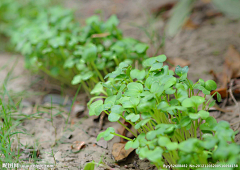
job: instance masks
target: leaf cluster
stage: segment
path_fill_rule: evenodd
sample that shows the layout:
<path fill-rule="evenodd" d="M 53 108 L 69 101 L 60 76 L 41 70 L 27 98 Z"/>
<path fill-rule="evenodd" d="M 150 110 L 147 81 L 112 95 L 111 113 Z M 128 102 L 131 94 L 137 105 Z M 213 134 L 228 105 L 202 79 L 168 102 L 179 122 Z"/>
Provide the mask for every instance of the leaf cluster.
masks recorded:
<path fill-rule="evenodd" d="M 73 11 L 57 6 L 45 8 L 38 6 L 32 10 L 35 13 L 31 15 L 21 13 L 22 10 L 17 10 L 14 23 L 9 24 L 6 30 L 8 35 L 11 39 L 12 44 L 16 47 L 16 50 L 25 56 L 25 64 L 27 68 L 36 71 L 41 71 L 66 85 L 73 85 L 82 84 L 86 92 L 90 92 L 99 81 L 104 81 L 103 77 L 114 70 L 121 62 L 125 61 L 129 63 L 133 63 L 137 60 L 141 63 L 142 59 L 147 57 L 146 52 L 149 46 L 131 38 L 123 37 L 121 30 L 117 28 L 119 21 L 115 15 L 112 15 L 108 20 L 104 21 L 97 15 L 92 16 L 86 19 L 85 25 L 80 25 L 75 19 Z M 8 7 L 9 12 L 2 12 L 8 16 L 13 6 L 11 3 L 5 3 L 3 7 Z M 19 8 L 21 8 L 21 3 L 15 3 L 13 4 Z M 2 17 L 7 21 L 9 17 Z M 29 4 L 25 5 L 30 8 Z"/>
<path fill-rule="evenodd" d="M 127 128 L 135 137 L 133 140 L 116 133 L 111 126 L 106 131 L 99 134 L 97 140 L 103 138 L 106 140 L 110 140 L 116 135 L 128 140 L 125 149 L 134 148 L 141 159 L 146 158 L 155 164 L 158 168 L 163 167 L 164 159 L 169 164 L 210 164 L 228 163 L 235 164 L 240 162 L 240 157 L 235 155 L 240 154 L 239 145 L 235 144 L 234 139 L 235 133 L 227 122 L 217 122 L 208 112 L 209 108 L 213 106 L 215 101 L 211 103 L 211 99 L 215 94 L 214 94 L 207 100 L 206 96 L 217 87 L 216 83 L 211 80 L 205 81 L 201 79 L 195 83 L 187 78 L 188 67 L 181 68 L 180 66 L 176 67 L 175 72 L 169 70 L 168 66 L 163 64 L 166 59 L 165 54 L 149 58 L 143 61 L 143 70 L 133 69 L 132 66 L 125 62 L 120 63 L 117 69 L 107 75 L 108 81 L 104 83 L 98 83 L 91 93 L 97 95 L 101 93 L 106 94 L 105 100 L 100 100 L 93 102 L 96 98 L 101 98 L 101 96 L 96 96 L 88 103 L 90 116 L 95 115 L 99 115 L 104 111 L 108 116 L 108 120 L 112 122 L 117 122 L 121 124 L 120 120 L 121 118 L 132 125 L 137 132 L 134 132 Z M 204 98 L 198 95 L 200 92 L 204 94 Z M 217 94 L 219 102 L 222 98 Z"/>

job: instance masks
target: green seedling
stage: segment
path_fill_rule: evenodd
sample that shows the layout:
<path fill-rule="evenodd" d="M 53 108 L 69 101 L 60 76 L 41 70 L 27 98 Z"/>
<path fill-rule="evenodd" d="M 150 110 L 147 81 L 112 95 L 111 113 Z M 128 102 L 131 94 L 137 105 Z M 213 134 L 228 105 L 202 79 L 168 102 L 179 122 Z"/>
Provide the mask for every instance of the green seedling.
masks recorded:
<path fill-rule="evenodd" d="M 96 168 L 94 167 L 99 167 L 109 170 L 113 170 L 113 168 L 112 168 L 106 164 L 102 161 L 102 156 L 100 160 L 98 163 L 93 160 L 93 161 L 88 163 L 84 166 L 84 170 L 93 170 Z"/>
<path fill-rule="evenodd" d="M 109 121 L 119 123 L 135 136 L 134 140 L 118 134 L 110 126 L 106 131 L 102 132 L 98 135 L 97 140 L 103 139 L 110 140 L 116 135 L 128 140 L 125 149 L 134 148 L 141 159 L 146 158 L 156 165 L 158 169 L 163 168 L 163 164 L 184 164 L 188 165 L 193 164 L 209 164 L 218 165 L 222 163 L 228 164 L 230 162 L 236 165 L 240 163 L 240 146 L 233 141 L 236 133 L 232 130 L 227 122 L 222 121 L 218 123 L 208 112 L 209 108 L 214 104 L 211 101 L 216 92 L 207 100 L 206 96 L 218 87 L 213 80 L 204 81 L 201 79 L 195 83 L 187 78 L 188 67 L 181 68 L 179 65 L 174 72 L 169 70 L 167 65 L 162 65 L 166 58 L 165 54 L 150 58 L 143 61 L 143 70 L 136 69 L 132 69 L 131 65 L 125 62 L 120 63 L 118 68 L 114 71 L 106 76 L 107 81 L 97 84 L 91 93 L 97 95 L 105 93 L 106 97 L 96 96 L 88 103 L 90 115 L 98 115 L 102 112 L 106 112 Z M 134 127 L 138 133 L 136 134 L 119 121 L 123 119 Z M 181 169 L 197 169 L 197 167 L 189 167 Z M 97 98 L 104 98 L 104 100 L 93 101 Z M 199 92 L 203 93 L 204 97 L 198 96 Z M 218 100 L 221 101 L 221 97 L 217 92 Z M 172 168 L 176 170 L 182 168 Z M 194 93 L 195 88 L 198 92 Z M 225 152 L 223 148 L 227 148 Z"/>
<path fill-rule="evenodd" d="M 18 7 L 19 11 L 15 12 L 19 15 L 14 17 L 14 22 L 8 23 L 3 32 L 10 37 L 12 43 L 16 48 L 16 50 L 26 57 L 25 64 L 26 68 L 37 72 L 41 71 L 46 75 L 58 80 L 61 84 L 69 86 L 81 84 L 84 89 L 90 96 L 90 92 L 99 81 L 104 81 L 104 77 L 115 69 L 120 63 L 124 61 L 129 63 L 133 63 L 137 60 L 140 65 L 143 59 L 147 57 L 146 52 L 148 48 L 148 45 L 131 38 L 126 38 L 122 36 L 122 31 L 117 28 L 119 21 L 115 15 L 113 15 L 106 21 L 102 21 L 99 16 L 95 15 L 87 19 L 84 26 L 80 26 L 78 22 L 75 20 L 73 11 L 58 7 L 51 7 L 43 8 L 43 5 L 38 5 L 33 3 L 29 3 L 34 7 L 31 11 L 33 15 L 27 13 L 27 17 L 23 12 L 21 3 L 17 3 L 13 4 Z M 3 20 L 6 21 L 13 5 L 4 0 L 4 4 L 2 1 L 2 8 L 7 7 L 8 11 L 3 12 Z M 26 5 L 28 9 L 31 6 Z"/>

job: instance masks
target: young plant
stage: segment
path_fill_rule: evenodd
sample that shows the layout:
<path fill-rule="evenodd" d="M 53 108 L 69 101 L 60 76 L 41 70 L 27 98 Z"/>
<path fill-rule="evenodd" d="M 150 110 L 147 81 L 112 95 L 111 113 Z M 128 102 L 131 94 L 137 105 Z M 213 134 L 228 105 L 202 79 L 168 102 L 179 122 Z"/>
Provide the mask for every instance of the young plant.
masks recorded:
<path fill-rule="evenodd" d="M 139 64 L 146 56 L 146 50 L 148 49 L 148 45 L 131 38 L 124 38 L 121 31 L 117 28 L 119 21 L 115 15 L 111 16 L 106 22 L 102 21 L 99 16 L 93 16 L 87 19 L 85 26 L 80 26 L 76 21 L 73 14 L 73 11 L 55 6 L 56 7 L 44 8 L 39 8 L 34 12 L 35 16 L 30 17 L 19 14 L 19 17 L 14 24 L 14 28 L 7 31 L 11 39 L 12 44 L 16 46 L 16 50 L 26 57 L 25 64 L 27 68 L 36 71 L 40 71 L 57 80 L 64 85 L 76 85 L 81 83 L 87 94 L 91 91 L 98 81 L 104 81 L 103 77 L 114 70 L 116 66 L 118 66 L 120 62 L 125 61 L 133 64 L 136 60 Z"/>
<path fill-rule="evenodd" d="M 186 164 L 185 169 L 195 169 L 198 167 L 189 167 L 189 165 L 196 164 L 207 164 L 226 163 L 239 164 L 240 160 L 236 154 L 240 154 L 240 147 L 234 141 L 235 132 L 232 130 L 227 122 L 217 122 L 214 118 L 210 116 L 208 111 L 214 104 L 214 102 L 210 102 L 215 94 L 220 102 L 221 98 L 218 93 L 213 94 L 210 99 L 206 100 L 206 95 L 209 95 L 211 91 L 217 88 L 216 82 L 209 80 L 205 82 L 201 79 L 195 84 L 187 78 L 188 67 L 181 68 L 180 66 L 176 67 L 175 72 L 169 70 L 168 66 L 162 64 L 166 59 L 166 55 L 158 55 L 160 56 L 150 58 L 143 61 L 143 70 L 134 69 L 128 64 L 124 62 L 120 63 L 118 68 L 113 72 L 107 75 L 108 81 L 104 83 L 98 83 L 91 93 L 97 95 L 105 93 L 106 97 L 100 96 L 93 97 L 88 104 L 89 106 L 89 115 L 99 115 L 104 111 L 108 116 L 108 120 L 112 122 L 118 122 L 134 135 L 135 139 L 131 139 L 116 133 L 114 128 L 110 127 L 105 131 L 98 135 L 97 140 L 103 138 L 106 140 L 110 140 L 116 135 L 128 140 L 125 149 L 134 148 L 141 159 L 146 158 L 156 165 L 157 168 L 162 168 L 166 165 L 177 164 Z M 136 131 L 132 131 L 122 123 L 119 119 L 123 119 L 134 127 Z M 92 102 L 97 98 L 104 98 L 105 100 L 99 100 Z M 198 96 L 199 92 L 203 93 L 204 97 Z M 224 148 L 228 148 L 228 152 L 224 152 Z M 195 94 L 194 90 L 198 91 Z"/>

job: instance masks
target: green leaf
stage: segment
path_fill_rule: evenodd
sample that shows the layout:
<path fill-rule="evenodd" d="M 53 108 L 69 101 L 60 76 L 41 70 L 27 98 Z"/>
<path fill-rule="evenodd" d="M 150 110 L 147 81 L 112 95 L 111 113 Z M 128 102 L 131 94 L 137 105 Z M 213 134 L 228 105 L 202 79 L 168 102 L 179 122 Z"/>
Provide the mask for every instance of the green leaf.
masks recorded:
<path fill-rule="evenodd" d="M 171 150 L 177 150 L 179 145 L 178 144 L 177 142 L 170 142 L 172 143 L 168 143 L 166 146 L 167 150 L 173 151 Z"/>
<path fill-rule="evenodd" d="M 180 121 L 180 123 L 181 127 L 185 127 L 191 123 L 191 118 L 190 120 L 189 116 L 187 116 L 183 117 Z"/>
<path fill-rule="evenodd" d="M 169 111 L 175 110 L 176 108 L 176 110 L 185 111 L 187 110 L 187 108 L 180 106 L 172 106 L 166 109 L 166 111 L 167 111 L 171 114 Z"/>
<path fill-rule="evenodd" d="M 111 15 L 111 17 L 107 20 L 105 24 L 108 29 L 112 28 L 114 26 L 118 26 L 119 22 L 119 21 L 116 15 Z"/>
<path fill-rule="evenodd" d="M 203 136 L 204 140 L 201 144 L 203 147 L 210 150 L 210 149 L 214 148 L 214 147 L 218 141 L 218 140 L 211 136 L 208 136 L 211 134 L 206 134 L 209 135 L 204 137 Z M 205 135 L 204 133 L 203 135 Z"/>
<path fill-rule="evenodd" d="M 143 126 L 152 119 L 145 119 L 143 120 L 142 120 L 138 123 L 135 125 L 135 129 L 138 129 Z"/>
<path fill-rule="evenodd" d="M 108 120 L 111 122 L 116 122 L 120 119 L 120 115 L 113 112 L 111 112 L 108 116 Z"/>
<path fill-rule="evenodd" d="M 216 82 L 212 80 L 209 80 L 205 82 L 205 87 L 208 91 L 215 90 L 216 90 L 217 86 Z"/>
<path fill-rule="evenodd" d="M 79 71 L 81 71 L 85 69 L 86 69 L 86 65 L 82 63 L 77 63 L 76 66 Z"/>
<path fill-rule="evenodd" d="M 109 121 L 114 122 L 118 121 L 120 119 L 122 112 L 123 114 L 124 108 L 122 106 L 118 105 L 114 105 L 113 107 L 112 105 L 111 112 L 108 117 Z"/>
<path fill-rule="evenodd" d="M 175 93 L 176 91 L 176 89 L 170 88 L 169 88 L 165 90 L 165 93 L 170 95 Z"/>
<path fill-rule="evenodd" d="M 95 168 L 95 162 L 93 161 L 91 162 L 86 164 L 84 168 L 84 170 L 94 170 Z"/>
<path fill-rule="evenodd" d="M 200 125 L 200 129 L 203 131 L 212 131 L 213 129 L 217 124 L 217 123 L 216 119 L 212 117 L 208 117 L 206 120 L 206 122 Z"/>
<path fill-rule="evenodd" d="M 167 57 L 164 55 L 160 55 L 155 57 L 158 62 L 162 62 L 166 61 Z"/>
<path fill-rule="evenodd" d="M 96 15 L 94 15 L 86 19 L 86 23 L 87 25 L 91 25 L 93 23 L 98 23 L 100 21 L 100 17 Z"/>
<path fill-rule="evenodd" d="M 129 65 L 126 71 L 126 75 L 129 77 L 130 77 L 130 73 L 132 68 L 131 64 L 130 67 Z"/>
<path fill-rule="evenodd" d="M 187 90 L 183 89 L 185 88 L 181 88 L 177 90 L 177 99 L 179 102 L 183 102 L 183 99 L 184 101 L 187 97 L 188 99 L 188 94 Z"/>
<path fill-rule="evenodd" d="M 130 75 L 132 79 L 136 79 L 135 78 L 139 80 L 143 80 L 145 77 L 145 70 L 141 70 L 141 71 L 137 69 L 133 69 L 132 71 L 131 69 Z"/>
<path fill-rule="evenodd" d="M 155 82 L 153 77 L 149 76 L 146 80 L 145 83 L 145 87 L 149 89 L 151 89 L 151 85 Z"/>
<path fill-rule="evenodd" d="M 23 47 L 22 48 L 22 54 L 24 55 L 28 55 L 32 53 L 32 50 L 31 43 L 25 43 Z"/>
<path fill-rule="evenodd" d="M 127 150 L 131 148 L 132 148 L 133 142 L 134 141 L 128 141 L 125 146 L 125 150 Z"/>
<path fill-rule="evenodd" d="M 119 65 L 119 68 L 124 69 L 122 68 L 126 68 L 130 65 L 129 64 L 125 62 L 121 62 Z"/>
<path fill-rule="evenodd" d="M 135 149 L 139 147 L 139 142 L 136 138 L 134 141 L 128 141 L 125 146 L 125 150 L 127 150 L 131 148 Z"/>
<path fill-rule="evenodd" d="M 158 139 L 158 143 L 159 145 L 164 147 L 168 145 L 170 143 L 171 143 L 170 139 L 169 138 L 164 136 L 160 136 Z"/>
<path fill-rule="evenodd" d="M 140 98 L 132 97 L 128 98 L 130 97 L 123 97 L 123 99 L 122 97 L 120 101 L 122 104 L 123 108 L 134 108 L 139 104 L 140 100 Z"/>
<path fill-rule="evenodd" d="M 115 129 L 112 127 L 108 127 L 106 131 L 102 132 L 98 135 L 96 140 L 98 141 L 102 138 L 104 138 L 104 140 L 108 141 L 112 139 L 114 136 L 115 135 L 111 133 L 115 133 Z"/>
<path fill-rule="evenodd" d="M 163 101 L 162 101 L 158 104 L 157 108 L 161 110 L 165 110 L 163 111 L 167 110 L 165 109 L 171 106 L 167 103 L 169 102 Z"/>
<path fill-rule="evenodd" d="M 91 94 L 99 95 L 100 93 L 104 93 L 105 91 L 104 90 L 101 82 L 98 82 L 90 93 Z"/>
<path fill-rule="evenodd" d="M 217 101 L 220 102 L 221 102 L 221 97 L 220 93 L 217 92 Z"/>
<path fill-rule="evenodd" d="M 91 71 L 89 71 L 85 73 L 82 75 L 82 80 L 85 81 L 89 79 L 93 76 L 93 72 Z"/>
<path fill-rule="evenodd" d="M 150 67 L 156 62 L 156 58 L 154 57 L 150 57 L 152 58 L 149 58 L 143 61 L 143 66 L 146 67 Z"/>
<path fill-rule="evenodd" d="M 150 71 L 156 71 L 161 69 L 163 65 L 163 63 L 155 63 L 151 66 Z"/>
<path fill-rule="evenodd" d="M 134 149 L 138 148 L 140 143 L 139 142 L 136 138 L 133 142 L 132 147 Z"/>
<path fill-rule="evenodd" d="M 50 70 L 52 75 L 54 76 L 58 76 L 59 74 L 59 72 L 60 68 L 58 67 L 54 67 Z"/>
<path fill-rule="evenodd" d="M 205 87 L 205 83 L 203 79 L 199 79 L 199 84 L 200 82 L 201 86 Z"/>
<path fill-rule="evenodd" d="M 192 125 L 192 122 L 191 122 L 186 126 L 186 130 L 190 130 Z"/>
<path fill-rule="evenodd" d="M 115 105 L 111 108 L 111 112 L 113 112 L 117 114 L 122 114 L 124 110 L 125 109 L 121 106 L 119 105 Z"/>
<path fill-rule="evenodd" d="M 180 77 L 184 75 L 185 74 L 187 74 L 189 69 L 188 66 L 183 67 L 183 68 L 178 65 L 175 69 L 175 73 Z"/>
<path fill-rule="evenodd" d="M 137 122 L 135 121 L 139 120 L 140 116 L 139 114 L 130 113 L 130 114 L 126 116 L 126 120 L 130 120 L 132 122 Z"/>
<path fill-rule="evenodd" d="M 200 149 L 197 145 L 197 144 L 199 141 L 198 139 L 194 138 L 189 138 L 191 139 L 187 139 L 187 140 L 180 143 L 178 147 L 181 151 L 183 151 L 187 153 L 196 152 Z"/>
<path fill-rule="evenodd" d="M 140 54 L 146 52 L 147 48 L 148 50 L 148 45 L 143 43 L 138 43 L 135 47 L 135 51 Z"/>
<path fill-rule="evenodd" d="M 99 100 L 95 102 L 90 105 L 89 110 L 89 115 L 91 116 L 95 115 L 98 116 L 100 116 L 96 114 L 95 110 L 98 106 L 103 105 L 103 101 L 101 100 Z"/>
<path fill-rule="evenodd" d="M 203 94 L 208 95 L 210 94 L 210 91 L 209 91 L 205 89 L 202 90 Z"/>
<path fill-rule="evenodd" d="M 108 58 L 109 59 L 113 56 L 113 52 L 111 51 L 104 51 L 101 53 L 103 58 Z"/>
<path fill-rule="evenodd" d="M 127 85 L 128 90 L 124 93 L 126 96 L 137 97 L 143 90 L 143 85 L 140 83 L 132 82 Z"/>
<path fill-rule="evenodd" d="M 73 78 L 73 79 L 71 83 L 73 85 L 79 84 L 82 80 L 82 76 L 80 73 L 79 75 L 75 75 Z"/>
<path fill-rule="evenodd" d="M 66 42 L 65 37 L 61 36 L 59 37 L 55 37 L 49 40 L 49 45 L 50 45 L 54 48 L 58 48 L 58 47 L 66 45 L 65 44 L 65 40 Z"/>
<path fill-rule="evenodd" d="M 151 86 L 150 91 L 151 93 L 155 93 L 159 90 L 160 86 L 159 82 L 153 82 Z"/>
<path fill-rule="evenodd" d="M 188 98 L 182 101 L 182 106 L 185 107 L 194 107 L 194 102 L 190 99 L 192 98 Z"/>
<path fill-rule="evenodd" d="M 116 99 L 119 100 L 122 96 L 122 92 L 126 87 L 126 85 L 124 84 L 122 84 L 118 92 Z"/>
<path fill-rule="evenodd" d="M 200 115 L 196 113 L 189 113 L 189 118 L 193 120 L 195 120 L 200 118 Z"/>
<path fill-rule="evenodd" d="M 156 147 L 152 152 L 152 150 L 146 153 L 148 154 L 146 156 L 150 161 L 155 162 L 161 162 L 162 158 L 162 154 L 163 152 L 162 148 L 158 147 Z"/>
<path fill-rule="evenodd" d="M 120 75 L 121 73 L 122 75 L 122 69 L 121 68 L 117 68 L 116 70 L 111 73 L 107 74 L 104 78 L 105 79 L 109 77 L 110 78 L 114 78 Z"/>
<path fill-rule="evenodd" d="M 215 104 L 216 103 L 214 99 L 213 101 L 211 101 L 210 105 L 209 103 L 209 108 L 213 107 Z"/>
<path fill-rule="evenodd" d="M 111 49 L 113 51 L 114 51 L 119 55 L 121 55 L 124 51 L 125 49 L 123 47 L 116 44 L 112 46 Z M 112 56 L 115 57 L 117 56 Z"/>
<path fill-rule="evenodd" d="M 74 65 L 75 64 L 74 59 L 75 58 L 71 57 L 67 59 L 64 64 L 63 68 L 72 68 Z"/>
<path fill-rule="evenodd" d="M 205 103 L 205 98 L 200 96 L 192 96 L 191 99 L 192 100 L 194 104 L 199 105 L 203 103 L 204 101 Z"/>
<path fill-rule="evenodd" d="M 114 105 L 115 105 L 116 100 L 117 96 L 115 95 L 111 96 L 110 96 L 105 99 L 104 104 L 110 104 L 110 108 L 111 107 Z"/>
<path fill-rule="evenodd" d="M 92 44 L 88 44 L 88 46 L 87 44 L 83 52 L 82 57 L 85 61 L 89 61 L 91 62 L 95 60 L 97 56 L 97 49 L 96 45 Z"/>
<path fill-rule="evenodd" d="M 154 139 L 155 137 L 156 139 L 157 132 L 155 131 L 149 131 L 146 135 L 146 139 L 150 141 Z"/>
<path fill-rule="evenodd" d="M 204 120 L 208 118 L 209 116 L 209 112 L 202 110 L 201 109 L 198 113 L 203 120 L 204 118 Z"/>
<path fill-rule="evenodd" d="M 176 83 L 176 78 L 174 77 L 172 77 L 169 79 L 168 80 L 165 84 L 164 86 L 164 90 L 168 89 L 170 87 Z"/>
<path fill-rule="evenodd" d="M 147 154 L 149 151 L 148 147 L 146 146 L 139 148 L 138 154 L 140 159 L 145 159 L 147 155 Z M 141 146 L 141 145 L 140 144 L 140 146 Z M 136 150 L 136 152 L 137 152 L 137 151 Z"/>
<path fill-rule="evenodd" d="M 95 115 L 100 115 L 102 111 L 103 111 L 107 110 L 111 108 L 111 104 L 110 103 L 106 104 L 100 105 L 95 108 Z"/>
<path fill-rule="evenodd" d="M 193 96 L 190 98 L 188 98 L 182 101 L 182 106 L 187 107 L 197 107 L 204 102 L 205 102 L 205 98 L 204 98 L 200 96 Z"/>
<path fill-rule="evenodd" d="M 156 100 L 147 100 L 147 101 L 143 99 L 141 99 L 141 100 L 138 106 L 137 105 L 137 110 L 141 112 L 150 112 L 148 111 L 152 109 L 155 108 L 156 102 Z"/>

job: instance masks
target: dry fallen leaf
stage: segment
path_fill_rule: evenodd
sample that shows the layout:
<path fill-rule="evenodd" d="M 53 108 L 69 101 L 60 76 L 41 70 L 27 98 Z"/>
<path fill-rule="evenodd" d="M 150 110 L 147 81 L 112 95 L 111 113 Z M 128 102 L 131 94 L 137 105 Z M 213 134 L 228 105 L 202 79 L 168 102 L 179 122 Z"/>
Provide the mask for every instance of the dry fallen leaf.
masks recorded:
<path fill-rule="evenodd" d="M 99 122 L 98 126 L 100 131 L 102 128 L 104 119 L 106 115 L 105 112 L 102 112 L 99 116 L 93 115 L 95 116 L 90 116 L 92 117 L 94 121 L 99 121 Z M 102 100 L 104 103 L 104 99 L 103 98 L 99 98 L 93 101 L 95 101 Z M 102 95 L 101 93 L 100 95 Z"/>
<path fill-rule="evenodd" d="M 125 136 L 126 136 L 127 130 L 124 128 L 126 127 L 120 126 L 117 130 L 120 135 Z M 131 125 L 124 120 L 122 123 L 125 125 L 126 125 L 129 129 Z M 123 138 L 120 139 L 122 143 L 125 142 Z"/>
<path fill-rule="evenodd" d="M 184 29 L 189 30 L 194 30 L 198 28 L 199 26 L 200 25 L 195 23 L 189 18 L 183 26 Z"/>
<path fill-rule="evenodd" d="M 121 161 L 128 157 L 128 155 L 135 149 L 131 148 L 129 150 L 125 150 L 125 144 L 127 143 L 114 143 L 113 145 L 112 154 L 116 162 L 117 161 Z"/>
<path fill-rule="evenodd" d="M 227 89 L 227 88 L 219 88 L 215 90 L 210 93 L 212 95 L 216 92 L 218 92 L 221 96 L 223 99 L 227 97 L 228 96 Z M 217 99 L 217 95 L 215 93 L 214 98 Z"/>
<path fill-rule="evenodd" d="M 73 142 L 73 144 L 71 146 L 72 153 L 73 152 L 78 152 L 83 148 L 86 146 L 85 142 L 81 141 L 83 142 L 77 141 Z"/>
<path fill-rule="evenodd" d="M 232 79 L 236 79 L 235 82 L 235 86 L 239 85 L 238 84 L 237 82 L 238 82 L 236 78 L 240 77 L 240 55 L 233 45 L 230 45 L 225 55 L 225 59 L 223 71 L 222 73 L 217 74 L 212 71 L 211 72 L 215 78 L 219 83 L 221 87 L 212 92 L 211 93 L 212 96 L 216 91 L 219 92 L 222 98 L 227 98 L 228 94 L 228 92 L 227 92 L 229 88 L 228 85 Z M 238 87 L 233 90 L 233 94 L 237 93 L 240 91 Z M 214 97 L 216 100 L 216 95 Z"/>
<path fill-rule="evenodd" d="M 110 33 L 102 33 L 98 34 L 94 34 L 90 37 L 93 38 L 101 38 L 106 37 L 110 35 Z"/>
<path fill-rule="evenodd" d="M 225 59 L 225 67 L 230 70 L 231 70 L 231 75 L 230 79 L 236 78 L 240 76 L 240 55 L 238 51 L 237 51 L 233 45 L 230 45 L 226 54 Z"/>

